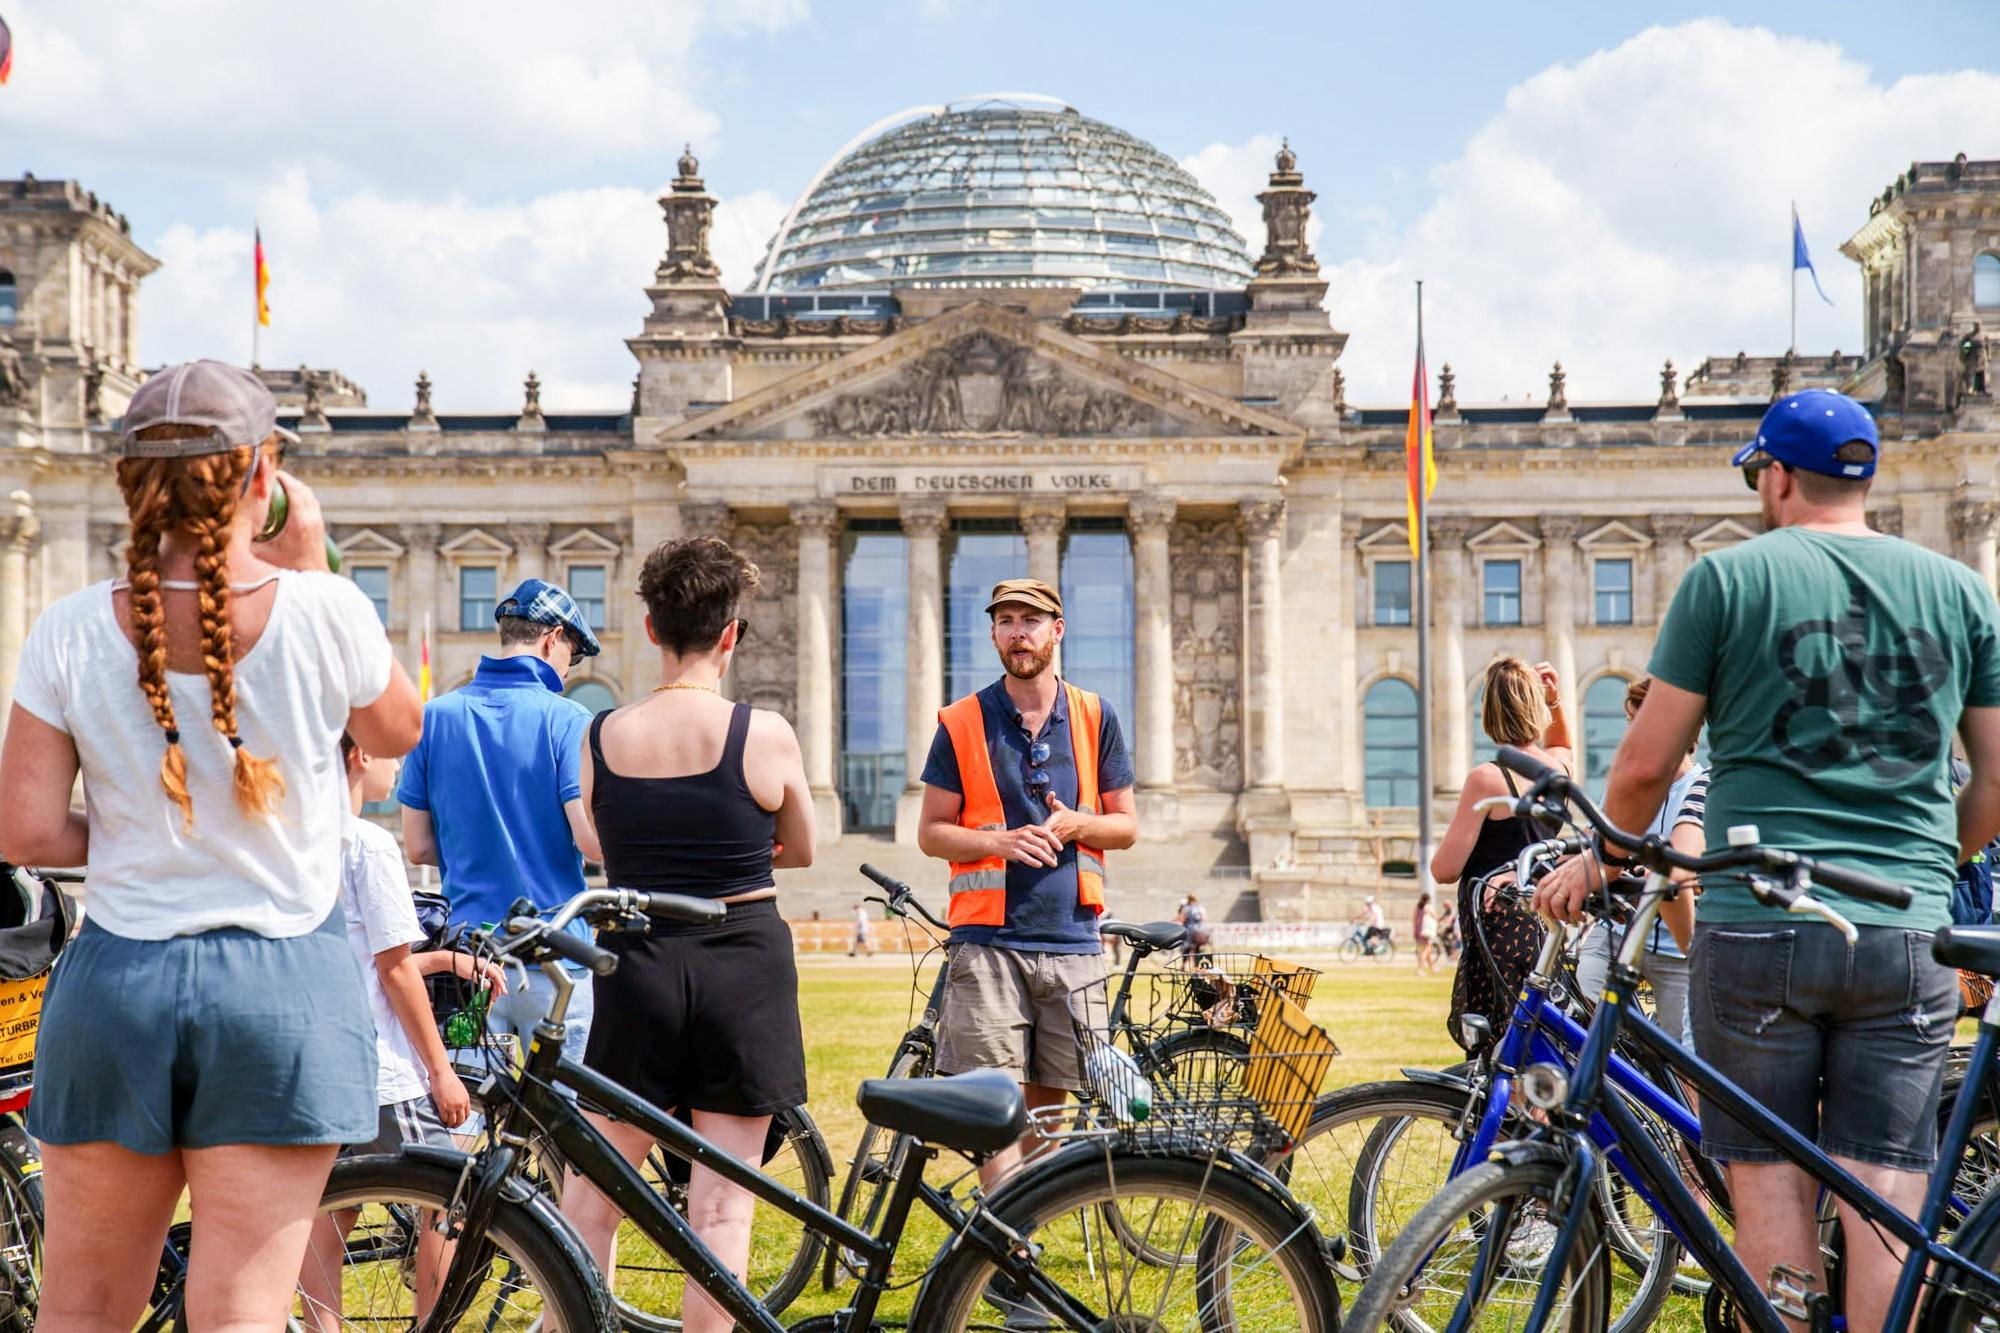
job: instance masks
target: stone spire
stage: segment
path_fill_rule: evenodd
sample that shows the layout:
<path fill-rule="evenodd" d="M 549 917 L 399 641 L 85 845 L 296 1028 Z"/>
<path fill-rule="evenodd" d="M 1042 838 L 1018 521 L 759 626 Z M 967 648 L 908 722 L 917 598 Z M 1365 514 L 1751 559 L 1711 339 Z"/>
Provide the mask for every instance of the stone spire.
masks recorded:
<path fill-rule="evenodd" d="M 1791 390 L 1794 359 L 1793 353 L 1789 350 L 1774 362 L 1771 374 L 1771 397 L 1774 401 L 1787 395 Z"/>
<path fill-rule="evenodd" d="M 1320 267 L 1307 245 L 1306 234 L 1315 193 L 1304 187 L 1302 175 L 1297 171 L 1297 159 L 1286 139 L 1278 152 L 1267 190 L 1259 195 L 1266 228 L 1266 247 L 1255 268 L 1259 279 L 1317 277 Z"/>
<path fill-rule="evenodd" d="M 517 430 L 543 430 L 546 426 L 540 402 L 541 383 L 536 373 L 531 369 L 524 382 L 524 402 L 522 414 L 517 423 Z"/>
<path fill-rule="evenodd" d="M 1455 375 L 1449 362 L 1443 364 L 1439 377 L 1439 394 L 1435 407 L 1436 416 L 1456 415 L 1458 408 L 1455 395 Z"/>
<path fill-rule="evenodd" d="M 405 428 L 415 430 L 435 430 L 439 428 L 432 406 L 432 382 L 425 371 L 420 371 L 415 384 L 415 408 Z"/>
<path fill-rule="evenodd" d="M 1567 413 L 1568 409 L 1566 394 L 1566 374 L 1560 361 L 1556 361 L 1549 376 L 1549 394 L 1547 405 L 1549 413 L 1555 414 Z"/>
<path fill-rule="evenodd" d="M 1661 391 L 1658 403 L 1658 410 L 1662 413 L 1678 412 L 1680 401 L 1677 386 L 1677 371 L 1670 357 L 1664 363 L 1660 375 Z"/>
<path fill-rule="evenodd" d="M 302 364 L 298 374 L 304 390 L 304 401 L 300 423 L 300 431 L 323 431 L 329 429 L 329 422 L 324 410 L 322 378 Z"/>
<path fill-rule="evenodd" d="M 667 253 L 655 273 L 658 283 L 712 285 L 720 279 L 720 269 L 710 256 L 709 237 L 716 200 L 707 193 L 699 171 L 699 163 L 688 145 L 678 162 L 679 174 L 659 202 L 665 216 L 669 236 Z"/>

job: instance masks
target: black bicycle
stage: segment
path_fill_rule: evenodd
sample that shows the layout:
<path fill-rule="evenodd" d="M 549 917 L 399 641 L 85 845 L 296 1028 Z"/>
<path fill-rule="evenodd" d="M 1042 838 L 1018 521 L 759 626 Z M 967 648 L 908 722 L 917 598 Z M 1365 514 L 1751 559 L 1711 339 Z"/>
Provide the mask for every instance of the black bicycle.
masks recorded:
<path fill-rule="evenodd" d="M 602 929 L 642 928 L 647 916 L 709 921 L 723 909 L 708 901 L 611 889 L 582 893 L 548 919 L 516 917 L 489 940 L 490 951 L 542 967 L 556 995 L 532 1036 L 522 1070 L 490 1074 L 491 1131 L 475 1153 L 408 1145 L 400 1155 L 345 1159 L 335 1165 L 321 1209 L 356 1217 L 339 1274 L 322 1274 L 319 1288 L 341 1293 L 307 1313 L 322 1328 L 420 1320 L 424 1328 L 607 1330 L 616 1326 L 616 1309 L 551 1200 L 522 1175 L 522 1156 L 533 1136 L 543 1136 L 744 1329 L 783 1333 L 777 1318 L 715 1258 L 683 1216 L 591 1126 L 564 1090 L 651 1134 L 670 1153 L 704 1166 L 865 1262 L 850 1306 L 796 1325 L 793 1333 L 868 1333 L 891 1282 L 891 1264 L 912 1209 L 921 1202 L 952 1233 L 922 1277 L 909 1327 L 953 1333 L 1025 1306 L 1058 1330 L 1245 1333 L 1268 1328 L 1333 1333 L 1338 1313 L 1317 1230 L 1270 1175 L 1223 1145 L 1192 1151 L 1140 1143 L 1118 1126 L 1070 1128 L 1067 1145 L 1012 1175 L 990 1196 L 928 1181 L 925 1171 L 944 1149 L 979 1160 L 1016 1142 L 1028 1125 L 1019 1085 L 1001 1073 L 864 1082 L 856 1099 L 869 1122 L 907 1140 L 876 1230 L 866 1232 L 714 1147 L 666 1112 L 561 1055 L 563 1020 L 574 984 L 558 962 L 570 960 L 601 974 L 616 966 L 615 956 L 564 929 L 579 917 Z M 1102 1223 L 1106 1207 L 1174 1258 L 1164 1265 L 1141 1261 Z M 412 1245 L 393 1219 L 413 1212 L 444 1253 L 412 1278 Z M 364 1257 L 375 1234 L 385 1241 L 375 1258 Z"/>

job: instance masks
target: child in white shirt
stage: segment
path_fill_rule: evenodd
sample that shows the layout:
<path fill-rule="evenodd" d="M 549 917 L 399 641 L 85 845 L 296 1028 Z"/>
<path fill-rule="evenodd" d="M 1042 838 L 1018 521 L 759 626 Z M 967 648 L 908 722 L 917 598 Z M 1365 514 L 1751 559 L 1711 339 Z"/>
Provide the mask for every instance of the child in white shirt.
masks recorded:
<path fill-rule="evenodd" d="M 411 953 L 411 946 L 424 941 L 399 846 L 389 833 L 359 816 L 364 803 L 387 799 L 396 787 L 397 761 L 368 754 L 344 734 L 341 746 L 348 784 L 350 810 L 343 833 L 340 901 L 350 943 L 362 968 L 375 1023 L 378 1059 L 378 1134 L 372 1141 L 343 1148 L 343 1154 L 395 1154 L 406 1142 L 454 1147 L 449 1130 L 469 1118 L 470 1096 L 452 1065 L 436 1024 L 423 977 L 443 970 L 485 982 L 497 996 L 507 990 L 502 970 L 469 954 L 440 950 Z M 310 1325 L 336 1327 L 340 1310 L 340 1264 L 355 1215 L 322 1215 L 317 1221 L 300 1280 Z M 415 1277 L 419 1313 L 427 1312 L 449 1252 L 435 1228 L 425 1228 L 419 1244 Z"/>

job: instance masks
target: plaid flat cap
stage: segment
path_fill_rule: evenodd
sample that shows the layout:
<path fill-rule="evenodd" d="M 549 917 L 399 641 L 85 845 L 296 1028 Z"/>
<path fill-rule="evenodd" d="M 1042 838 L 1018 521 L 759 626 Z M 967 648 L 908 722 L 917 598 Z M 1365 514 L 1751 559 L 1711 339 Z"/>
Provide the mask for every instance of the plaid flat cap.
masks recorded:
<path fill-rule="evenodd" d="M 574 600 L 562 587 L 537 578 L 528 578 L 496 605 L 495 622 L 505 618 L 517 618 L 540 624 L 561 627 L 571 631 L 582 645 L 578 656 L 585 658 L 600 655 L 601 646 Z"/>

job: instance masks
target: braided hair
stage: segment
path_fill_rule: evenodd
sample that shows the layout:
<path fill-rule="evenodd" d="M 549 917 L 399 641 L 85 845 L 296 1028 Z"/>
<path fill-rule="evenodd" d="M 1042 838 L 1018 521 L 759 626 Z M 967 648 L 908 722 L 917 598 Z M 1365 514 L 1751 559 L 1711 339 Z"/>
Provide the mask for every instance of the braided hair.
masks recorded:
<path fill-rule="evenodd" d="M 238 733 L 229 583 L 226 566 L 227 538 L 257 450 L 249 447 L 191 457 L 125 458 L 117 464 L 117 479 L 132 521 L 127 563 L 132 623 L 137 640 L 138 682 L 166 739 L 160 772 L 162 788 L 181 812 L 184 830 L 193 829 L 193 802 L 187 786 L 185 751 L 166 676 L 167 638 L 159 570 L 162 539 L 169 530 L 184 533 L 195 541 L 195 567 L 203 669 L 211 689 L 211 724 L 234 751 L 233 796 L 240 811 L 251 820 L 270 816 L 284 795 L 285 785 L 275 760 L 252 756 Z M 205 428 L 168 424 L 141 431 L 140 439 L 170 439 L 205 433 Z"/>

